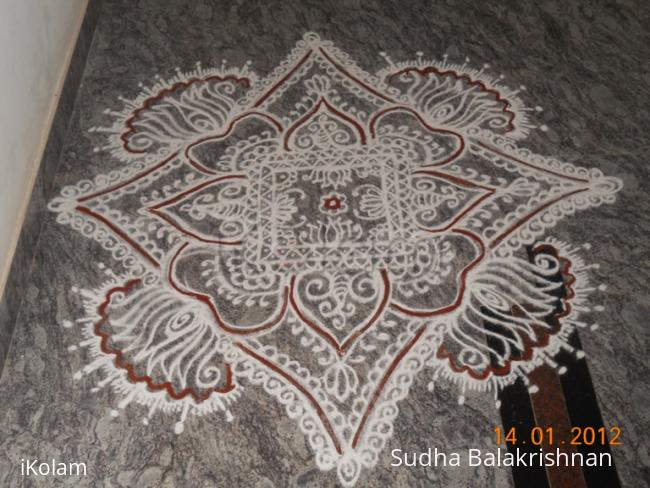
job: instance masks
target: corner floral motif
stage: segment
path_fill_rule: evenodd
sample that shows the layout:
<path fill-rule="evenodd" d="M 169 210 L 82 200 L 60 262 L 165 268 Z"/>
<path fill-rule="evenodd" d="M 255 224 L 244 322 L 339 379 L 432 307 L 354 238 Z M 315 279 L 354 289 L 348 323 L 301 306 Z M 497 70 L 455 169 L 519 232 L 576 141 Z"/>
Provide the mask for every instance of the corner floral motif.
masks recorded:
<path fill-rule="evenodd" d="M 244 384 L 261 387 L 280 402 L 306 435 L 320 470 L 336 469 L 343 486 L 354 486 L 364 469 L 372 469 L 392 432 L 399 408 L 417 374 L 427 367 L 432 385 L 441 379 L 453 380 L 461 387 L 460 404 L 467 388 L 496 392 L 544 363 L 556 366 L 553 357 L 561 349 L 575 352 L 566 340 L 573 328 L 584 327 L 590 315 L 588 266 L 572 246 L 544 235 L 562 217 L 612 201 L 622 182 L 599 172 L 538 155 L 518 145 L 535 126 L 519 94 L 481 68 L 422 58 L 398 63 L 390 61 L 375 75 L 368 74 L 331 43 L 309 32 L 271 74 L 261 78 L 249 68 L 197 68 L 147 87 L 134 100 L 126 101 L 110 127 L 90 129 L 108 135 L 107 145 L 96 148 L 123 162 L 123 168 L 67 187 L 49 205 L 59 221 L 102 245 L 111 264 L 98 266 L 107 277 L 94 288 L 81 290 L 86 313 L 75 322 L 92 359 L 75 377 L 98 374 L 97 391 L 108 384 L 123 397 L 114 414 L 133 402 L 148 408 L 145 423 L 158 411 L 179 415 L 174 429 L 180 435 L 189 417 L 222 411 L 231 420 L 230 404 L 241 399 Z"/>

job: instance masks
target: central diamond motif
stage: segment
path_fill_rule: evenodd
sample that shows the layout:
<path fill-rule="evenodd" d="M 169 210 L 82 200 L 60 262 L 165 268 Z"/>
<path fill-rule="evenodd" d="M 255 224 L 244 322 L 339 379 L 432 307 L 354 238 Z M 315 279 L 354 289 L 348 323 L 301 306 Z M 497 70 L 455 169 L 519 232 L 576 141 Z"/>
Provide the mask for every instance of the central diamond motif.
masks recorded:
<path fill-rule="evenodd" d="M 267 266 L 277 270 L 332 269 L 345 265 L 354 268 L 365 268 L 388 264 L 395 256 L 404 259 L 409 247 L 405 245 L 413 236 L 415 229 L 402 204 L 407 201 L 410 177 L 409 164 L 398 151 L 385 144 L 377 144 L 355 147 L 347 147 L 326 143 L 305 151 L 286 151 L 282 149 L 253 163 L 249 173 L 250 187 L 249 208 L 256 209 L 257 219 L 245 239 L 245 255 L 249 263 Z"/>

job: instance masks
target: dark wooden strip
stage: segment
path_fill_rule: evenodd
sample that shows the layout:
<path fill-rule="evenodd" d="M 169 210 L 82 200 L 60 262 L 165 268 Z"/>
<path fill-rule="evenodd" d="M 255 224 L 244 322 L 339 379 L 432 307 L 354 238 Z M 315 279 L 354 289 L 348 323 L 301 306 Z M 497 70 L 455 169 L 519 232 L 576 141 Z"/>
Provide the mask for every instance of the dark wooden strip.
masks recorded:
<path fill-rule="evenodd" d="M 503 433 L 507 432 L 514 427 L 517 434 L 517 440 L 515 444 L 506 443 L 507 451 L 516 456 L 517 450 L 529 453 L 538 452 L 539 448 L 529 442 L 525 443 L 525 439 L 530 439 L 530 432 L 535 426 L 535 418 L 528 390 L 522 379 L 518 379 L 515 383 L 504 388 L 499 394 L 500 404 L 499 408 L 502 422 Z M 516 488 L 550 488 L 546 472 L 544 466 L 512 466 L 512 475 Z M 486 340 L 487 344 L 496 351 L 502 352 L 503 343 L 495 340 L 493 336 L 487 335 Z M 484 323 L 485 329 L 494 332 L 499 332 L 499 327 L 490 323 Z M 492 356 L 492 366 L 497 366 L 496 357 Z"/>
<path fill-rule="evenodd" d="M 506 444 L 509 452 L 516 456 L 516 449 L 529 453 L 539 452 L 539 447 L 533 445 L 529 442 L 523 443 L 530 438 L 530 433 L 535 424 L 535 418 L 527 387 L 521 379 L 513 384 L 503 389 L 499 396 L 500 402 L 500 412 L 502 420 L 503 431 L 507 433 L 510 428 L 514 427 L 517 434 L 517 444 Z M 515 466 L 511 467 L 515 488 L 550 488 L 549 482 L 545 468 L 541 466 Z"/>
<path fill-rule="evenodd" d="M 569 456 L 578 450 L 570 444 L 571 437 L 570 433 L 571 425 L 560 381 L 560 376 L 555 369 L 547 365 L 542 365 L 531 373 L 529 379 L 540 389 L 537 393 L 530 395 L 532 407 L 537 425 L 544 429 L 551 426 L 553 434 L 552 445 L 546 438 L 543 447 L 545 452 L 554 452 L 558 449 Z M 545 466 L 551 488 L 588 488 L 586 483 L 581 466 Z"/>
<path fill-rule="evenodd" d="M 585 360 L 576 358 L 573 354 L 563 351 L 557 357 L 558 362 L 567 368 L 567 372 L 560 377 L 562 389 L 565 399 L 570 420 L 572 426 L 583 427 L 592 427 L 596 430 L 601 427 L 612 427 L 604 425 L 591 377 Z M 620 488 L 621 486 L 615 464 L 612 459 L 612 466 L 594 467 L 583 466 L 583 470 L 588 488 Z M 578 451 L 586 457 L 590 453 L 607 453 L 611 454 L 611 448 L 606 444 L 595 443 L 591 446 L 585 445 L 578 446 Z M 569 337 L 569 344 L 580 351 L 582 348 L 577 331 Z"/>

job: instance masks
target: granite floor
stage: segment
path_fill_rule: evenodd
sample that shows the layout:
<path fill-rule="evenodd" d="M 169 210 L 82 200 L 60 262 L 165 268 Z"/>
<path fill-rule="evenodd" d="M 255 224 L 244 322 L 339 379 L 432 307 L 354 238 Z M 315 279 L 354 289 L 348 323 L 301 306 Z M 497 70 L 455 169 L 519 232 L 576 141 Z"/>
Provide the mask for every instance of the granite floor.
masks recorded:
<path fill-rule="evenodd" d="M 420 151 L 422 137 L 406 138 L 414 151 L 403 157 L 389 137 L 392 126 L 377 124 L 380 141 L 397 152 L 389 162 L 395 181 L 421 152 L 437 160 L 428 173 L 458 194 L 460 176 L 467 177 L 459 213 L 444 221 L 451 228 L 486 202 L 495 181 L 505 189 L 508 164 L 487 171 L 483 185 L 473 180 L 470 170 L 440 175 L 457 153 L 485 159 L 480 139 L 514 152 L 497 133 L 514 118 L 521 165 L 545 164 L 569 193 L 588 192 L 589 198 L 570 200 L 546 221 L 501 262 L 538 264 L 544 250 L 535 246 L 551 237 L 561 257 L 598 265 L 575 273 L 577 301 L 569 314 L 569 291 L 551 303 L 576 324 L 586 358 L 575 362 L 592 380 L 568 374 L 559 388 L 564 362 L 533 353 L 533 360 L 546 365 L 568 410 L 558 416 L 575 420 L 573 409 L 596 412 L 605 427 L 621 427 L 621 445 L 609 446 L 617 468 L 599 479 L 617 479 L 626 487 L 650 486 L 648 327 L 650 281 L 648 135 L 649 109 L 650 7 L 642 1 L 563 2 L 341 1 L 232 2 L 205 0 L 104 0 L 97 12 L 97 24 L 62 144 L 62 155 L 49 174 L 51 181 L 32 202 L 34 226 L 23 246 L 33 246 L 33 262 L 13 272 L 27 274 L 24 286 L 11 292 L 21 302 L 14 325 L 3 326 L 8 351 L 0 383 L 0 485 L 5 486 L 256 486 L 438 486 L 443 487 L 598 486 L 598 471 L 578 476 L 580 485 L 549 473 L 515 474 L 509 467 L 394 467 L 391 451 L 422 452 L 434 447 L 450 452 L 495 451 L 494 428 L 516 422 L 522 392 L 536 419 L 553 418 L 554 397 L 530 399 L 524 381 L 545 384 L 524 362 L 502 377 L 516 379 L 517 395 L 496 398 L 500 380 L 492 374 L 485 383 L 462 375 L 474 367 L 458 358 L 456 373 L 438 373 L 425 341 L 449 341 L 462 348 L 463 340 L 427 329 L 424 313 L 400 314 L 361 296 L 368 285 L 388 289 L 387 278 L 361 283 L 352 332 L 315 325 L 324 309 L 310 308 L 312 320 L 297 324 L 310 295 L 297 280 L 290 305 L 281 294 L 224 306 L 219 323 L 237 339 L 212 338 L 195 308 L 163 325 L 173 332 L 192 322 L 195 343 L 187 351 L 214 351 L 214 370 L 188 387 L 185 378 L 170 378 L 166 386 L 148 381 L 186 367 L 188 376 L 204 366 L 171 354 L 146 371 L 113 367 L 121 361 L 146 358 L 147 350 L 114 352 L 137 335 L 119 327 L 137 323 L 145 329 L 166 310 L 185 307 L 173 293 L 209 302 L 196 283 L 211 258 L 204 244 L 238 239 L 228 232 L 249 214 L 210 224 L 180 222 L 178 199 L 201 191 L 219 183 L 227 163 L 221 135 L 233 136 L 242 153 L 274 130 L 287 127 L 285 144 L 306 152 L 301 125 L 315 113 L 345 121 L 345 138 L 369 120 L 377 98 L 399 97 L 399 88 L 382 85 L 385 74 L 416 62 L 412 77 L 425 76 L 426 60 L 438 59 L 437 74 L 453 70 L 457 85 L 468 87 L 495 122 L 451 119 L 437 131 L 404 109 L 393 122 L 433 133 L 435 141 Z M 378 435 L 347 457 L 331 452 L 326 433 L 313 426 L 332 412 L 309 387 L 299 387 L 276 364 L 317 367 L 321 341 L 335 343 L 333 357 L 362 346 L 377 362 L 336 370 L 332 404 L 354 419 L 357 376 L 377 379 L 381 388 L 366 393 L 370 404 L 384 405 L 386 384 L 400 401 L 385 404 L 385 415 L 396 419 L 373 425 Z M 306 95 L 282 87 L 268 96 L 254 84 L 266 76 L 272 91 L 288 79 L 286 63 L 299 64 L 306 49 L 330 51 L 354 81 L 347 84 L 329 69 L 305 83 Z M 199 103 L 206 96 L 222 97 L 230 111 L 252 86 L 261 116 L 231 132 L 204 128 L 226 110 Z M 21 458 L 87 463 L 85 477 L 22 476 Z M 472 239 L 457 234 L 445 244 L 458 250 L 448 263 L 452 276 L 471 279 L 478 253 Z M 353 191 L 336 185 L 335 190 L 298 209 L 316 223 L 316 204 L 335 214 L 353 204 Z M 536 344 L 578 359 L 577 335 L 562 332 Z M 535 154 L 604 173 L 590 173 L 589 189 L 572 189 L 583 173 L 537 158 Z M 442 310 L 460 293 L 457 282 L 444 280 L 435 293 Z M 188 128 L 219 134 L 192 151 L 183 145 Z M 422 311 L 430 295 L 414 298 L 406 292 L 394 309 Z M 361 269 L 394 255 L 381 247 L 381 233 Z M 183 99 L 174 97 L 200 78 L 216 83 Z M 598 402 L 570 403 L 570 391 L 595 393 Z M 509 213 L 537 196 L 522 186 Z M 149 315 L 127 309 L 134 300 L 142 300 L 140 311 L 167 300 Z M 175 102 L 190 108 L 186 118 L 169 119 Z M 252 267 L 222 279 L 247 283 Z M 213 261 L 247 259 L 220 249 Z M 572 274 L 559 272 L 552 277 L 569 290 Z M 387 329 L 359 328 L 380 315 Z M 125 190 L 114 209 L 107 188 Z M 489 88 L 488 78 L 502 89 L 507 106 Z M 306 257 L 286 277 L 312 268 Z M 342 96 L 327 98 L 337 82 L 348 89 Z M 262 336 L 238 339 L 243 330 L 263 330 Z M 559 315 L 556 309 L 541 316 L 552 327 Z M 376 187 L 372 166 L 361 185 Z M 176 292 L 154 286 L 167 276 Z M 218 190 L 238 199 L 235 183 Z M 491 361 L 504 352 L 497 347 L 484 354 Z M 384 350 L 392 367 L 372 373 L 382 365 Z M 271 347 L 278 349 L 275 366 L 269 367 Z M 389 190 L 381 195 L 383 205 L 393 205 Z M 492 161 L 505 161 L 503 154 L 492 148 Z M 262 167 L 269 153 L 253 153 Z M 70 217 L 84 202 L 84 217 Z M 380 231 L 363 223 L 363 235 Z M 157 351 L 176 351 L 170 342 Z M 220 92 L 223 78 L 233 83 Z M 83 220 L 104 212 L 105 219 Z M 304 182 L 303 195 L 315 190 Z"/>

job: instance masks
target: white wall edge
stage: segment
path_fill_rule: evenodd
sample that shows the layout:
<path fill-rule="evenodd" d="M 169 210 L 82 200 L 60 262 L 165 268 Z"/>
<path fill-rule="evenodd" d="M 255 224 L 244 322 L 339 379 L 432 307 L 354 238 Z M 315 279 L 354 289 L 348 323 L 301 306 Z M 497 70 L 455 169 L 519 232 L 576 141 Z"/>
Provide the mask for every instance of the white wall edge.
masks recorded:
<path fill-rule="evenodd" d="M 28 184 L 20 208 L 19 214 L 12 232 L 10 247 L 2 265 L 0 277 L 0 297 L 4 295 L 5 288 L 20 236 L 31 198 L 33 189 L 50 133 L 64 84 L 77 43 L 87 8 L 89 0 L 83 0 L 83 6 L 77 19 L 75 28 L 67 47 L 65 57 L 56 81 L 55 88 L 47 113 L 47 117 L 41 132 L 36 155 L 33 161 Z"/>

